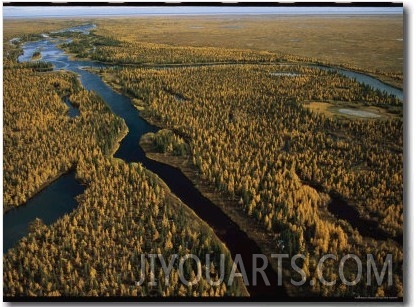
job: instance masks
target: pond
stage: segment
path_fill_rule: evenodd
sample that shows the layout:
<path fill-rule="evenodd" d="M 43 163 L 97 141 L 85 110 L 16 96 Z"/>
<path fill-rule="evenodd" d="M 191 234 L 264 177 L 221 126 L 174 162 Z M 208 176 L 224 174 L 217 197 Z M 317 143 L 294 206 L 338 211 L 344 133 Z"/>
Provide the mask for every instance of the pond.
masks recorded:
<path fill-rule="evenodd" d="M 64 96 L 62 99 L 63 101 L 69 108 L 67 115 L 71 118 L 72 118 L 76 117 L 80 115 L 80 111 L 79 110 L 70 100 L 68 96 Z"/>
<path fill-rule="evenodd" d="M 338 112 L 342 114 L 359 117 L 364 118 L 377 118 L 381 117 L 381 115 L 371 112 L 360 110 L 352 109 L 340 108 L 342 109 L 338 109 Z"/>

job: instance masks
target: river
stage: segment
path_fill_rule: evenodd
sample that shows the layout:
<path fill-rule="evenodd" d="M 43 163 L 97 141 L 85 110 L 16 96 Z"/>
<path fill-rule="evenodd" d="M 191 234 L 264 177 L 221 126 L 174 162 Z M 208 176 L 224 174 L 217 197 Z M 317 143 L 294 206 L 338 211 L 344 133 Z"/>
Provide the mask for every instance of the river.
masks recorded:
<path fill-rule="evenodd" d="M 139 141 L 142 135 L 149 132 L 155 132 L 159 129 L 143 120 L 129 98 L 116 92 L 103 82 L 99 76 L 82 68 L 85 67 L 105 67 L 106 65 L 90 61 L 73 61 L 49 39 L 26 43 L 23 47 L 24 53 L 18 58 L 21 62 L 30 60 L 34 51 L 41 50 L 42 60 L 53 64 L 56 71 L 62 69 L 74 72 L 79 75 L 83 88 L 97 92 L 116 115 L 124 119 L 129 131 L 114 156 L 128 162 L 140 162 L 148 169 L 157 174 L 168 186 L 174 194 L 178 197 L 212 228 L 218 237 L 224 242 L 234 258 L 238 254 L 242 255 L 244 267 L 250 279 L 253 273 L 252 254 L 261 254 L 261 251 L 255 242 L 248 237 L 232 220 L 198 191 L 190 180 L 184 176 L 182 172 L 170 166 L 148 159 L 139 145 Z M 7 227 L 8 235 L 4 234 L 4 252 L 9 248 L 15 245 L 19 239 L 28 232 L 21 229 L 18 236 L 9 235 L 14 231 L 12 226 L 18 224 L 27 211 L 32 211 L 32 214 L 27 214 L 27 223 L 39 216 L 46 223 L 52 222 L 64 214 L 72 211 L 76 205 L 74 197 L 82 192 L 82 188 L 75 180 L 73 171 L 67 175 L 61 177 L 55 182 L 28 201 L 26 205 L 12 210 L 4 215 L 4 232 Z M 287 295 L 283 287 L 277 285 L 277 274 L 269 264 L 265 271 L 272 286 L 265 286 L 261 279 L 257 286 L 249 286 L 248 291 L 256 300 L 286 300 Z M 56 207 L 46 206 L 47 200 L 54 197 L 48 194 L 49 189 L 53 189 L 59 200 L 63 202 L 67 200 L 72 202 L 72 206 L 67 207 L 66 211 L 58 211 Z"/>
<path fill-rule="evenodd" d="M 95 62 L 85 61 L 72 61 L 52 42 L 48 40 L 35 42 L 29 42 L 24 45 L 24 54 L 19 57 L 19 61 L 25 61 L 30 60 L 31 56 L 35 50 L 41 50 L 42 60 L 53 64 L 55 70 L 63 69 L 77 73 L 84 88 L 96 91 L 108 105 L 114 114 L 124 119 L 129 131 L 121 143 L 114 156 L 128 162 L 140 162 L 148 169 L 157 174 L 168 186 L 174 194 L 178 197 L 188 206 L 195 211 L 200 218 L 210 225 L 216 234 L 225 244 L 230 251 L 233 258 L 239 253 L 242 257 L 244 266 L 249 278 L 253 273 L 252 258 L 253 254 L 262 254 L 260 248 L 219 208 L 202 195 L 194 186 L 192 182 L 179 170 L 170 166 L 148 159 L 139 144 L 140 137 L 145 133 L 158 131 L 158 128 L 143 120 L 129 98 L 116 92 L 106 85 L 98 75 L 83 69 L 83 67 L 103 67 L 104 65 Z M 277 286 L 277 275 L 270 265 L 264 270 L 272 286 L 265 286 L 261 279 L 256 286 L 248 286 L 247 288 L 251 296 L 259 299 L 284 300 L 287 296 L 283 286 Z M 8 220 L 8 225 L 13 225 L 19 218 L 18 209 L 15 214 L 5 213 L 4 218 Z M 44 220 L 49 210 L 42 208 L 42 204 L 38 204 L 38 217 Z M 27 204 L 19 209 L 23 211 L 33 207 L 30 199 Z M 43 191 L 37 195 L 42 199 L 49 197 Z M 7 246 L 12 246 L 17 242 L 11 239 Z M 73 188 L 63 186 L 62 191 L 64 197 L 64 191 Z M 61 183 L 61 178 L 56 181 Z M 67 196 L 73 199 L 75 196 Z"/>
<path fill-rule="evenodd" d="M 358 82 L 369 86 L 372 88 L 388 94 L 393 96 L 403 101 L 403 91 L 399 89 L 385 83 L 371 76 L 361 73 L 340 68 L 336 68 L 319 65 L 311 65 L 311 66 L 330 71 L 335 71 L 349 78 L 354 79 Z"/>
<path fill-rule="evenodd" d="M 387 233 L 379 228 L 379 223 L 373 220 L 367 219 L 361 217 L 359 211 L 351 205 L 348 204 L 341 196 L 337 195 L 332 195 L 332 199 L 327 208 L 329 212 L 339 219 L 343 219 L 347 221 L 354 229 L 358 230 L 360 235 L 366 237 L 372 238 L 376 240 L 381 240 L 385 241 L 391 239 L 398 243 L 401 247 L 403 244 L 403 234 L 395 236 L 392 236 Z"/>

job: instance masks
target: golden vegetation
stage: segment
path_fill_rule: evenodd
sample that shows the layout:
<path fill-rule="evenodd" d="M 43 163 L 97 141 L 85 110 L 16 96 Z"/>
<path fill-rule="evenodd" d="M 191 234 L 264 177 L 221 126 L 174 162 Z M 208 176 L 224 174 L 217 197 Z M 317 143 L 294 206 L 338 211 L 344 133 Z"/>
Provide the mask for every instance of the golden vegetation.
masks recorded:
<path fill-rule="evenodd" d="M 156 152 L 177 156 L 185 156 L 189 154 L 190 150 L 188 145 L 185 140 L 176 134 L 172 131 L 167 129 L 162 129 L 155 133 L 148 133 L 143 136 L 142 140 L 151 146 Z"/>
<path fill-rule="evenodd" d="M 312 263 L 325 253 L 364 252 L 369 240 L 362 237 L 345 222 L 335 222 L 321 214 L 327 197 L 302 182 L 309 182 L 321 186 L 325 192 L 337 192 L 354 204 L 365 217 L 378 220 L 382 229 L 394 236 L 402 233 L 403 222 L 402 199 L 402 118 L 396 117 L 389 120 L 335 120 L 310 111 L 303 106 L 303 102 L 308 100 L 343 101 L 360 101 L 364 104 L 387 107 L 401 105 L 400 101 L 382 95 L 337 74 L 300 66 L 227 65 L 214 67 L 176 68 L 159 70 L 126 68 L 111 73 L 118 78 L 113 80 L 128 93 L 149 104 L 143 114 L 160 125 L 177 131 L 190 140 L 191 158 L 202 178 L 217 188 L 220 193 L 235 200 L 242 208 L 268 231 L 277 234 L 288 243 L 290 253 L 302 252 L 309 255 Z M 316 288 L 318 292 L 330 295 L 348 295 L 358 292 L 374 295 L 375 288 L 361 289 L 365 286 L 360 284 L 349 290 L 336 287 Z M 402 250 L 395 244 L 388 243 L 384 250 L 393 252 L 399 265 L 397 275 L 401 279 Z M 288 75 L 274 76 L 271 72 L 287 70 Z M 384 288 L 390 293 L 397 295 L 392 288 Z"/>
<path fill-rule="evenodd" d="M 392 108 L 389 110 L 382 108 L 370 106 L 364 106 L 360 103 L 336 102 L 324 102 L 315 101 L 311 102 L 305 102 L 304 106 L 310 110 L 318 113 L 323 114 L 328 117 L 340 118 L 363 119 L 368 120 L 371 118 L 377 118 L 385 120 L 385 119 L 401 115 L 402 113 L 402 108 L 400 107 Z M 339 111 L 342 109 L 348 109 L 346 108 L 362 112 L 367 112 L 364 117 L 347 114 L 344 114 Z"/>
<path fill-rule="evenodd" d="M 137 43 L 123 43 L 119 46 L 102 46 L 97 48 L 95 52 L 91 55 L 91 59 L 118 64 L 138 64 L 161 63 L 173 64 L 192 63 L 215 62 L 241 62 L 276 61 L 280 59 L 276 54 L 266 52 L 262 54 L 258 52 L 236 49 L 224 49 L 209 47 L 175 47 L 168 45 L 141 42 Z"/>
<path fill-rule="evenodd" d="M 69 73 L 38 73 L 28 69 L 16 69 L 4 69 L 4 196 L 4 210 L 22 204 L 30 197 L 51 181 L 74 166 L 77 162 L 80 152 L 91 153 L 98 145 L 106 155 L 113 146 L 112 140 L 125 129 L 123 121 L 114 117 L 98 97 L 79 88 L 76 76 Z M 66 113 L 68 109 L 63 102 L 61 96 L 70 95 L 72 101 L 79 106 L 84 115 L 70 120 Z"/>
<path fill-rule="evenodd" d="M 95 21 L 98 25 L 98 34 L 111 37 L 128 43 L 139 43 L 164 44 L 180 47 L 188 46 L 195 47 L 211 47 L 235 49 L 248 49 L 256 51 L 266 51 L 277 54 L 290 54 L 291 58 L 318 61 L 335 65 L 342 65 L 364 71 L 374 72 L 388 76 L 387 81 L 402 80 L 396 84 L 402 88 L 403 72 L 403 15 L 383 16 L 325 16 L 310 17 L 304 16 L 274 16 L 240 16 L 172 17 L 168 19 L 164 17 L 122 18 L 106 19 L 99 19 Z M 140 31 L 130 31 L 126 29 L 140 29 Z"/>
<path fill-rule="evenodd" d="M 167 264 L 172 254 L 178 254 L 179 258 L 189 253 L 195 254 L 201 259 L 211 252 L 226 255 L 226 276 L 229 276 L 232 261 L 229 253 L 209 227 L 205 224 L 177 199 L 170 192 L 158 178 L 144 169 L 139 163 L 126 164 L 104 156 L 98 149 L 87 156 L 81 156 L 77 164 L 77 175 L 89 188 L 78 198 L 79 206 L 73 213 L 66 215 L 50 227 L 39 226 L 6 254 L 4 260 L 4 294 L 10 296 L 197 296 L 247 295 L 245 289 L 241 290 L 237 279 L 231 287 L 224 282 L 217 286 L 212 286 L 203 278 L 195 285 L 188 286 L 179 281 L 178 264 L 177 260 L 167 282 L 157 259 L 155 270 L 155 286 L 149 285 L 151 274 L 149 263 L 144 270 L 141 261 L 141 254 L 162 254 Z M 192 263 L 186 262 L 184 274 L 188 280 L 193 280 L 198 274 L 196 267 Z M 214 282 L 220 275 L 219 268 L 219 257 L 210 262 Z M 140 285 L 135 284 L 143 278 L 144 282 Z M 203 275 L 206 270 L 203 265 Z"/>
<path fill-rule="evenodd" d="M 227 286 L 232 260 L 228 251 L 208 226 L 174 196 L 159 178 L 145 170 L 140 164 L 127 164 L 111 157 L 119 138 L 126 133 L 126 127 L 121 119 L 113 115 L 98 95 L 81 88 L 75 75 L 62 72 L 37 72 L 23 64 L 10 61 L 4 72 L 4 208 L 7 209 L 23 203 L 51 180 L 75 166 L 77 178 L 86 186 L 85 192 L 77 198 L 79 205 L 72 213 L 66 215 L 47 228 L 39 219 L 30 226 L 30 233 L 3 256 L 3 292 L 5 296 L 150 296 L 202 296 L 249 295 L 240 279 L 236 279 L 231 286 Z M 171 254 L 183 255 L 192 253 L 205 260 L 205 254 L 226 254 L 225 281 L 218 285 L 211 285 L 202 277 L 197 284 L 187 286 L 178 281 L 178 261 L 166 283 L 161 266 L 157 260 L 155 271 L 156 286 L 149 286 L 151 273 L 148 265 L 143 273 L 140 254 L 161 253 L 167 262 Z M 80 116 L 69 118 L 66 114 L 68 109 L 62 101 L 62 95 L 70 95 L 70 100 L 80 109 Z M 186 279 L 191 280 L 198 274 L 193 262 L 186 262 L 184 269 Z M 219 258 L 215 257 L 210 265 L 211 275 L 215 281 L 219 275 Z M 140 285 L 136 284 L 143 276 L 146 280 Z"/>
<path fill-rule="evenodd" d="M 298 65 L 257 65 L 261 62 L 294 61 L 322 61 L 377 73 L 402 80 L 402 25 L 400 16 L 368 17 L 338 18 L 269 18 L 261 20 L 242 18 L 222 24 L 215 18 L 202 21 L 191 18 L 164 20 L 159 18 L 96 20 L 99 27 L 93 36 L 82 38 L 65 47 L 100 60 L 125 64 L 162 63 L 241 62 L 242 65 L 164 69 L 142 69 L 126 68 L 109 71 L 116 86 L 135 98 L 148 118 L 169 129 L 148 138 L 165 153 L 175 153 L 174 148 L 188 141 L 187 150 L 201 178 L 216 188 L 220 194 L 234 201 L 270 234 L 275 234 L 287 242 L 290 255 L 300 252 L 308 256 L 303 265 L 310 279 L 318 279 L 315 269 L 319 257 L 325 253 L 378 253 L 377 262 L 381 267 L 385 253 L 393 253 L 395 287 L 373 285 L 369 288 L 362 282 L 350 288 L 338 283 L 334 286 L 300 287 L 301 291 L 310 291 L 327 296 L 385 295 L 402 297 L 403 249 L 390 240 L 381 242 L 362 237 L 348 223 L 331 218 L 324 207 L 331 191 L 341 195 L 360 211 L 362 217 L 379 222 L 380 228 L 390 236 L 402 235 L 403 219 L 402 193 L 403 129 L 402 115 L 392 116 L 386 120 L 363 120 L 333 118 L 308 109 L 303 105 L 307 101 L 330 103 L 336 101 L 359 103 L 363 106 L 393 110 L 402 106 L 402 102 L 365 87 L 335 73 Z M 188 214 L 177 214 L 174 203 L 156 179 L 136 164 L 127 165 L 106 156 L 112 142 L 98 144 L 101 135 L 95 134 L 83 148 L 95 148 L 91 151 L 79 150 L 76 158 L 77 176 L 90 187 L 79 199 L 80 208 L 47 229 L 40 225 L 14 249 L 6 255 L 4 279 L 7 293 L 33 294 L 146 295 L 151 289 L 133 287 L 138 261 L 124 246 L 135 250 L 183 252 L 185 240 L 199 252 L 220 248 L 215 236 L 183 220 Z M 163 288 L 157 290 L 164 295 L 200 294 L 219 295 L 239 293 L 238 289 L 213 289 L 204 284 L 195 289 Z M 10 203 L 19 204 L 18 188 L 8 187 Z M 91 94 L 76 90 L 71 101 L 82 101 Z M 332 278 L 336 271 L 330 265 L 323 274 L 327 279 Z M 330 38 L 337 47 L 336 53 L 328 54 Z M 109 259 L 108 250 L 118 251 L 118 260 Z M 92 113 L 92 119 L 97 120 L 102 134 L 106 126 Z M 257 37 L 261 21 L 266 38 Z M 24 280 L 20 279 L 28 264 L 31 268 Z M 122 129 L 122 125 L 109 115 L 115 126 Z M 308 184 L 321 187 L 323 191 L 314 190 Z M 85 135 L 83 125 L 76 135 Z M 96 279 L 100 271 L 107 279 Z M 370 53 L 379 56 L 370 62 Z M 137 240 L 132 240 L 127 234 L 137 235 Z M 254 39 L 265 43 L 251 45 Z M 117 274 L 121 269 L 128 273 L 122 276 Z M 189 23 L 202 22 L 197 28 Z M 72 160 L 68 160 L 64 168 L 70 167 Z M 95 41 L 98 48 L 89 50 Z M 283 56 L 282 51 L 296 54 Z M 275 75 L 279 71 L 290 75 Z M 49 252 L 47 247 L 58 247 Z M 141 28 L 137 34 L 132 28 Z M 89 234 L 94 234 L 99 244 Z M 13 128 L 6 133 L 13 135 Z M 29 179 L 22 182 L 29 186 Z M 15 53 L 7 53 L 8 59 Z"/>
<path fill-rule="evenodd" d="M 4 34 L 3 38 L 6 42 L 11 39 L 19 37 L 23 40 L 32 37 L 40 37 L 40 33 L 46 33 L 50 31 L 56 31 L 61 29 L 66 28 L 80 24 L 84 20 L 68 19 L 63 18 L 55 19 L 37 19 L 35 23 L 30 19 L 7 19 L 7 18 L 3 20 L 3 32 Z"/>
<path fill-rule="evenodd" d="M 143 42 L 127 42 L 111 36 L 100 35 L 94 33 L 88 36 L 82 35 L 74 35 L 74 41 L 61 45 L 67 52 L 74 53 L 78 57 L 89 57 L 94 60 L 116 64 L 130 65 L 131 66 L 142 64 L 182 64 L 217 63 L 221 62 L 228 63 L 257 62 L 271 62 L 283 60 L 283 57 L 275 53 L 267 52 L 263 52 L 241 49 L 232 49 L 208 47 L 173 46 L 165 44 L 159 44 Z"/>

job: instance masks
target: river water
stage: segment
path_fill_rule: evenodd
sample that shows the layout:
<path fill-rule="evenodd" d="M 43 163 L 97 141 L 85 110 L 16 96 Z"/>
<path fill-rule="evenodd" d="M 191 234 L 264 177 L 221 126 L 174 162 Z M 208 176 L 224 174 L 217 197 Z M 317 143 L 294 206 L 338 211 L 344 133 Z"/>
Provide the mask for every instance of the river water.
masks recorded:
<path fill-rule="evenodd" d="M 128 162 L 140 162 L 148 169 L 157 174 L 168 186 L 174 194 L 178 197 L 188 206 L 195 211 L 198 216 L 210 225 L 216 234 L 225 244 L 230 251 L 233 258 L 238 254 L 242 256 L 244 267 L 250 279 L 253 271 L 252 260 L 253 254 L 261 254 L 261 251 L 255 242 L 248 237 L 232 220 L 206 198 L 194 187 L 193 183 L 178 170 L 167 165 L 148 159 L 139 145 L 139 141 L 142 135 L 149 132 L 155 132 L 159 129 L 143 120 L 129 98 L 116 92 L 106 85 L 98 75 L 89 72 L 83 67 L 105 67 L 102 64 L 88 61 L 72 61 L 52 42 L 48 40 L 34 42 L 24 44 L 24 54 L 19 57 L 19 61 L 28 61 L 35 50 L 41 50 L 42 60 L 52 63 L 56 70 L 63 69 L 77 73 L 84 88 L 88 90 L 93 90 L 100 95 L 110 108 L 114 114 L 124 119 L 129 131 L 114 156 Z M 259 299 L 284 300 L 287 296 L 283 286 L 277 286 L 278 276 L 269 264 L 265 271 L 271 286 L 264 285 L 261 276 L 257 285 L 252 285 L 247 288 L 252 297 Z M 41 203 L 33 204 L 33 199 L 17 210 L 13 210 L 3 216 L 9 225 L 13 225 L 18 222 L 20 213 L 31 208 L 37 208 L 38 214 L 32 218 L 38 217 L 45 221 L 53 209 L 42 208 L 42 203 L 47 201 L 49 195 L 43 191 L 37 195 Z M 7 242 L 6 246 L 13 246 L 16 242 L 16 238 L 3 237 Z M 68 196 L 63 192 L 73 188 L 68 185 L 62 187 L 62 196 L 74 199 L 74 195 Z M 62 177 L 55 182 L 61 183 Z M 82 192 L 78 189 L 76 194 Z M 69 213 L 74 207 L 68 209 Z"/>
<path fill-rule="evenodd" d="M 75 172 L 71 171 L 58 179 L 49 185 L 39 193 L 29 200 L 24 206 L 20 206 L 7 212 L 3 217 L 3 253 L 12 247 L 22 238 L 28 233 L 28 225 L 37 218 L 41 218 L 46 225 L 50 225 L 67 213 L 75 209 L 78 204 L 74 197 L 84 192 L 84 188 L 80 183 L 75 180 Z"/>
<path fill-rule="evenodd" d="M 63 102 L 67 105 L 69 109 L 67 115 L 71 118 L 72 118 L 76 117 L 80 115 L 80 113 L 79 109 L 75 106 L 74 106 L 72 102 L 70 101 L 69 96 L 66 96 L 62 98 Z"/>
<path fill-rule="evenodd" d="M 403 100 L 403 91 L 399 89 L 389 85 L 375 78 L 368 75 L 348 70 L 339 68 L 335 68 L 319 65 L 311 65 L 324 70 L 335 71 L 349 78 L 354 79 L 358 82 L 369 86 L 373 89 L 378 90 L 387 94 L 392 95 L 400 100 Z"/>
<path fill-rule="evenodd" d="M 124 119 L 129 131 L 114 156 L 128 162 L 140 162 L 148 169 L 155 173 L 166 183 L 173 193 L 195 212 L 200 218 L 209 224 L 220 239 L 224 242 L 234 258 L 238 253 L 242 256 L 244 266 L 250 280 L 253 272 L 252 259 L 253 254 L 261 254 L 261 251 L 255 242 L 248 237 L 232 220 L 206 198 L 194 187 L 193 183 L 178 170 L 167 165 L 148 159 L 139 145 L 139 141 L 142 135 L 149 132 L 155 132 L 159 129 L 143 120 L 129 98 L 116 92 L 106 85 L 99 76 L 84 69 L 84 67 L 100 68 L 107 65 L 90 61 L 74 61 L 69 59 L 62 50 L 58 49 L 53 41 L 47 39 L 41 41 L 25 43 L 23 47 L 24 53 L 19 58 L 19 62 L 30 61 L 33 53 L 37 50 L 41 51 L 42 60 L 53 64 L 56 71 L 61 69 L 74 72 L 79 75 L 83 88 L 97 92 L 116 115 Z M 46 224 L 50 224 L 63 215 L 72 211 L 76 206 L 75 196 L 83 192 L 83 187 L 75 180 L 74 171 L 61 177 L 55 182 L 28 201 L 26 205 L 12 210 L 4 215 L 4 245 L 3 252 L 15 245 L 20 238 L 27 234 L 27 225 L 37 217 L 42 219 Z M 249 286 L 248 290 L 255 299 L 262 300 L 286 300 L 287 295 L 283 287 L 277 285 L 277 275 L 269 264 L 265 271 L 272 286 L 266 286 L 259 275 L 258 286 Z M 66 203 L 64 210 L 60 210 L 60 205 L 52 206 L 47 204 L 51 203 Z M 385 90 L 389 85 L 373 83 L 385 87 L 380 90 Z M 363 74 L 358 74 L 363 78 Z"/>

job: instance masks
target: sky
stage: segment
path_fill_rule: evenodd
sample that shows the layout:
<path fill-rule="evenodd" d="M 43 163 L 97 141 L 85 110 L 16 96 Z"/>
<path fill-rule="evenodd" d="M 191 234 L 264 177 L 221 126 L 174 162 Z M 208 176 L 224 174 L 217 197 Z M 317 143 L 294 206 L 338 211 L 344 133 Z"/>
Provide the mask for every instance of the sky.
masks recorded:
<path fill-rule="evenodd" d="M 400 7 L 210 7 L 206 6 L 182 7 L 104 7 L 82 6 L 67 7 L 51 6 L 46 7 L 36 6 L 25 7 L 9 6 L 3 6 L 3 18 L 52 17 L 69 17 L 74 16 L 79 17 L 83 16 L 118 15 L 181 15 L 224 14 L 402 14 L 404 8 Z"/>

